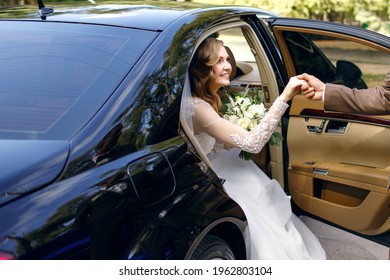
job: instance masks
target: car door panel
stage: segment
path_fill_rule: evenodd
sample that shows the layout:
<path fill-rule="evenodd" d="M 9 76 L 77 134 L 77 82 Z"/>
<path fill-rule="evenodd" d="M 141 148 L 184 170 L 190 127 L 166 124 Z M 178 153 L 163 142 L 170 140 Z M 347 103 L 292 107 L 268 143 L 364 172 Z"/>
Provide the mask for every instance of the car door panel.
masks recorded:
<path fill-rule="evenodd" d="M 313 102 L 304 100 L 304 96 L 297 96 L 291 107 L 288 133 L 289 161 L 288 176 L 289 188 L 294 201 L 304 210 L 334 223 L 352 230 L 367 234 L 379 234 L 389 229 L 389 183 L 390 171 L 388 160 L 390 153 L 390 147 L 386 141 L 390 136 L 390 128 L 380 124 L 370 124 L 369 119 L 374 121 L 376 117 L 366 117 L 366 122 L 362 122 L 359 118 L 353 119 L 351 115 L 333 113 L 330 118 L 325 114 L 315 114 L 311 116 L 306 108 Z M 342 132 L 327 129 L 331 123 L 341 118 L 346 125 Z M 308 127 L 321 126 L 325 127 L 320 131 L 311 131 Z M 383 123 L 389 120 L 379 119 Z M 306 106 L 301 103 L 311 102 Z M 318 113 L 318 108 L 311 110 Z"/>
<path fill-rule="evenodd" d="M 390 137 L 390 116 L 371 116 L 329 111 L 324 111 L 323 102 L 307 100 L 303 95 L 298 95 L 292 101 L 289 116 L 287 137 L 288 155 L 288 186 L 294 203 L 302 210 L 349 230 L 368 235 L 377 235 L 390 232 L 390 193 L 389 189 L 390 173 L 390 146 L 387 141 Z M 288 22 L 284 19 L 280 25 L 276 19 L 271 26 L 278 41 L 288 76 L 293 76 L 302 72 L 316 75 L 325 82 L 348 84 L 346 80 L 341 81 L 338 66 L 344 57 L 335 55 L 336 51 L 323 52 L 317 45 L 329 43 L 329 38 L 337 42 L 341 39 L 345 47 L 350 42 L 365 51 L 366 47 L 385 59 L 384 65 L 388 65 L 390 51 L 385 42 L 371 38 L 366 39 L 361 36 L 357 38 L 350 36 L 355 33 L 344 30 L 338 25 L 324 25 L 312 27 L 310 21 L 306 21 L 306 27 L 299 21 Z M 367 87 L 366 81 L 373 66 L 362 62 L 358 55 L 356 59 L 351 57 L 349 63 L 355 67 L 355 61 L 358 75 L 354 75 L 357 79 L 354 84 L 358 87 Z M 382 72 L 382 82 L 386 72 Z M 293 39 L 301 36 L 299 41 Z M 327 40 L 322 39 L 325 33 Z M 310 56 L 304 53 L 309 52 Z"/>

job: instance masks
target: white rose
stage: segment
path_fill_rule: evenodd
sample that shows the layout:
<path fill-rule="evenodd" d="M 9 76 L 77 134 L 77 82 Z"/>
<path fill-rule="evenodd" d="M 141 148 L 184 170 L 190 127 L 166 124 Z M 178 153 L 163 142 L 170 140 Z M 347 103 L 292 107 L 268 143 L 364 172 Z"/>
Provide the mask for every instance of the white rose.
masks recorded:
<path fill-rule="evenodd" d="M 257 125 L 257 120 L 251 120 L 248 126 L 248 129 L 251 130 Z"/>
<path fill-rule="evenodd" d="M 244 117 L 249 119 L 253 119 L 254 117 L 254 116 L 249 110 L 244 112 Z"/>
<path fill-rule="evenodd" d="M 250 119 L 246 118 L 240 118 L 237 120 L 237 124 L 241 126 L 242 127 L 247 130 L 249 125 L 251 121 Z"/>
<path fill-rule="evenodd" d="M 265 104 L 256 104 L 249 106 L 249 107 L 247 111 L 253 115 L 257 118 L 264 118 L 264 117 L 266 113 L 266 109 L 264 105 Z"/>
<path fill-rule="evenodd" d="M 235 115 L 230 115 L 232 116 L 228 116 L 228 120 L 231 122 L 236 124 L 239 118 L 239 117 Z"/>

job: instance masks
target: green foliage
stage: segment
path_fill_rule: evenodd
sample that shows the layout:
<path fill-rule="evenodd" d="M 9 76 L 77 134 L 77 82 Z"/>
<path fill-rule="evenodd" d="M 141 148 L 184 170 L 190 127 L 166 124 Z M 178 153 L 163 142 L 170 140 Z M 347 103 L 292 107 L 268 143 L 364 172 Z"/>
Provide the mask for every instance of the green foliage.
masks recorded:
<path fill-rule="evenodd" d="M 277 1 L 273 0 L 216 0 L 212 1 L 208 0 L 194 0 L 195 2 L 204 3 L 212 3 L 215 5 L 240 5 L 256 7 L 274 12 L 282 16 L 315 19 L 341 22 L 347 24 L 358 26 L 386 34 L 390 34 L 390 0 L 281 0 Z"/>

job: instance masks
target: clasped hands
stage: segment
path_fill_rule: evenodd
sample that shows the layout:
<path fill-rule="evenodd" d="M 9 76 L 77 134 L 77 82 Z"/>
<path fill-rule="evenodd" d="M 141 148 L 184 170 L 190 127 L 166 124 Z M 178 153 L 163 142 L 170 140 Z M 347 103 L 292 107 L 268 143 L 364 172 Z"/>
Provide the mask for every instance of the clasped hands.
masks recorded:
<path fill-rule="evenodd" d="M 280 97 L 286 102 L 292 99 L 295 95 L 299 94 L 303 94 L 307 99 L 314 100 L 322 100 L 323 92 L 325 87 L 324 83 L 314 76 L 304 73 L 296 76 L 291 77 Z"/>
<path fill-rule="evenodd" d="M 314 76 L 306 73 L 301 74 L 296 76 L 299 80 L 305 81 L 304 82 L 300 89 L 302 95 L 303 94 L 307 99 L 316 100 L 322 100 L 325 86 L 325 84 L 320 80 Z"/>

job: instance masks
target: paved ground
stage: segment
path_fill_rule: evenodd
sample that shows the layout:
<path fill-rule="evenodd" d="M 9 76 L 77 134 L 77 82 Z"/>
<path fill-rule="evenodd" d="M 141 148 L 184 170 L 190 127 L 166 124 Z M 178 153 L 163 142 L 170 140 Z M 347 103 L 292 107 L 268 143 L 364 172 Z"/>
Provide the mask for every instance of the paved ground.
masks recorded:
<path fill-rule="evenodd" d="M 363 238 L 357 236 L 320 222 L 306 216 L 300 216 L 301 220 L 308 226 L 319 239 L 323 247 L 327 254 L 327 258 L 330 260 L 385 260 L 389 259 L 389 248 Z"/>

